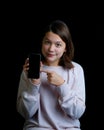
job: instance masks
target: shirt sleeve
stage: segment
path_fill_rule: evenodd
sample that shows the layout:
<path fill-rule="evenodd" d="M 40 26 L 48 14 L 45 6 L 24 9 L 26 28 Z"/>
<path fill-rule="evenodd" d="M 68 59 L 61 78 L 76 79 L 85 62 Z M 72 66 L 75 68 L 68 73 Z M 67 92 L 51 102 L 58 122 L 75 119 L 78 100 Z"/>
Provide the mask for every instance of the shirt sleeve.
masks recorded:
<path fill-rule="evenodd" d="M 59 99 L 59 103 L 65 113 L 69 116 L 74 119 L 76 119 L 80 118 L 83 114 L 85 110 L 85 84 L 84 73 L 83 68 L 79 65 L 74 67 L 72 75 L 69 77 L 69 81 L 67 84 L 66 82 L 62 85 L 59 87 L 57 87 L 60 97 Z"/>
<path fill-rule="evenodd" d="M 37 111 L 39 107 L 39 102 L 40 96 L 39 91 L 40 83 L 39 85 L 35 85 L 31 83 L 31 82 L 27 77 L 26 73 L 23 71 L 21 74 L 20 79 L 18 91 L 17 98 L 17 110 L 23 117 L 27 119 L 32 117 Z"/>

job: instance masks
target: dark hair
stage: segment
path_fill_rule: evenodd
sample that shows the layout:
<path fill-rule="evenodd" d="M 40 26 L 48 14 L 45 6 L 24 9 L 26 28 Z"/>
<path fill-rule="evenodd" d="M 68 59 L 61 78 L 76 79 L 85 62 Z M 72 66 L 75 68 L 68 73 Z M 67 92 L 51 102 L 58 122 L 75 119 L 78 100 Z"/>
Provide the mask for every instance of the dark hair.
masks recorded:
<path fill-rule="evenodd" d="M 64 53 L 60 60 L 59 65 L 63 66 L 65 68 L 69 68 L 69 69 L 73 67 L 74 67 L 71 61 L 72 61 L 72 60 L 74 56 L 74 48 L 71 35 L 70 31 L 68 27 L 64 22 L 60 20 L 55 20 L 57 21 L 54 21 L 46 27 L 44 34 L 45 36 L 46 33 L 51 31 L 52 32 L 56 34 L 65 42 L 66 46 L 66 52 L 64 52 Z"/>

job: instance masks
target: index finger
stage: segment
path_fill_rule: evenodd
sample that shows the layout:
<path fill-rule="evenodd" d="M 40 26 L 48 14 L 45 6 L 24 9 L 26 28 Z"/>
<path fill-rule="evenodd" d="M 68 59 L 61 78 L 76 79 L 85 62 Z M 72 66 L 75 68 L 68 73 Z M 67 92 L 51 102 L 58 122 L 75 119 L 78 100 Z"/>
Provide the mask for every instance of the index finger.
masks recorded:
<path fill-rule="evenodd" d="M 43 70 L 43 69 L 39 72 L 43 72 L 49 74 L 47 73 L 51 73 L 51 71 L 47 70 Z"/>

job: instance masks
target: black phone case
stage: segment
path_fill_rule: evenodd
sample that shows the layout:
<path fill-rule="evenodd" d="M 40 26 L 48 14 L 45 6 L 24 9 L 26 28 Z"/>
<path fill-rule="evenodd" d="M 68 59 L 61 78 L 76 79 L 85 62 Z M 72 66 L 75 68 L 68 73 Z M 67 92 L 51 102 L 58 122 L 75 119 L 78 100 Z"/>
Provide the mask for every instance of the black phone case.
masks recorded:
<path fill-rule="evenodd" d="M 40 77 L 40 65 L 41 55 L 37 53 L 30 53 L 29 56 L 29 67 L 28 74 L 28 78 L 32 78 L 37 79 Z"/>

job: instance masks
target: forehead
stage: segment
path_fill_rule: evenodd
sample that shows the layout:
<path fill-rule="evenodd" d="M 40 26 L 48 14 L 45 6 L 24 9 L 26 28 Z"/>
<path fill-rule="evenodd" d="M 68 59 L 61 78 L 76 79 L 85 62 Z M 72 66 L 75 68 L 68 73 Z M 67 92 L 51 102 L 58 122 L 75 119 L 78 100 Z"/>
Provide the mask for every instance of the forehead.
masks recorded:
<path fill-rule="evenodd" d="M 62 42 L 62 39 L 56 34 L 52 32 L 47 32 L 44 37 L 44 39 L 45 39 L 55 42 L 59 41 Z"/>

